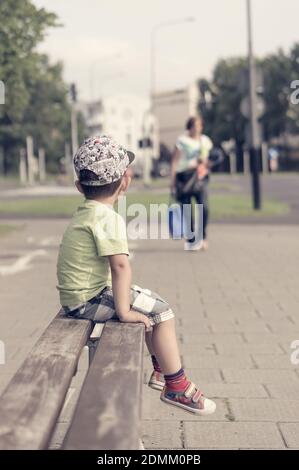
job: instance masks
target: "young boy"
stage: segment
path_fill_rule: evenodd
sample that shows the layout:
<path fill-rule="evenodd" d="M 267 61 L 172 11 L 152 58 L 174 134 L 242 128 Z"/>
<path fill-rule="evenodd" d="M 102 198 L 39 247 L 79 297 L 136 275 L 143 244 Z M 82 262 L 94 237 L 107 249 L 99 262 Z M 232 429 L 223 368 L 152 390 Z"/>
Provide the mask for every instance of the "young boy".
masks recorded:
<path fill-rule="evenodd" d="M 148 386 L 161 392 L 160 400 L 199 415 L 213 414 L 216 408 L 215 403 L 204 396 L 200 391 L 186 376 L 181 364 L 175 332 L 174 314 L 167 303 L 159 296 L 147 289 L 142 289 L 131 284 L 131 269 L 128 257 L 128 247 L 124 220 L 114 211 L 113 206 L 120 194 L 126 191 L 130 183 L 128 167 L 135 156 L 114 141 L 109 136 L 87 138 L 74 157 L 75 170 L 78 177 L 77 188 L 85 197 L 85 201 L 77 210 L 64 235 L 60 248 L 57 271 L 61 305 L 68 316 L 102 322 L 112 319 L 117 319 L 122 322 L 144 323 L 146 330 L 146 343 L 152 358 L 153 370 Z"/>

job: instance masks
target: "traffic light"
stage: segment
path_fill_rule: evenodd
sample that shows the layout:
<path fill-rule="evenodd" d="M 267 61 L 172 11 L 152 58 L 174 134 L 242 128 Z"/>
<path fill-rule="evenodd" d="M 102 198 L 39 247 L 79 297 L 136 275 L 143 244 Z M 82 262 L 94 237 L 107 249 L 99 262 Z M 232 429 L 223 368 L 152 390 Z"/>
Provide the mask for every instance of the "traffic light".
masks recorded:
<path fill-rule="evenodd" d="M 77 102 L 77 91 L 75 83 L 72 83 L 70 87 L 70 93 L 72 102 L 75 103 Z"/>
<path fill-rule="evenodd" d="M 148 137 L 144 137 L 146 138 L 141 139 L 138 141 L 138 145 L 140 149 L 148 148 L 152 148 L 153 146 L 152 140 Z"/>

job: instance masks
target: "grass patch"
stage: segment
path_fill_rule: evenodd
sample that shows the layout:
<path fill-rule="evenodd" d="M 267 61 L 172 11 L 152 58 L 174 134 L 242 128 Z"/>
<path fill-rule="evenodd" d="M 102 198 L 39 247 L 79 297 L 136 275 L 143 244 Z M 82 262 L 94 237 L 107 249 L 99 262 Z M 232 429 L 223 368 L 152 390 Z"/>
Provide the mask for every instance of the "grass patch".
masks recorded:
<path fill-rule="evenodd" d="M 286 215 L 289 211 L 289 205 L 271 200 L 263 200 L 263 207 L 261 211 L 253 211 L 252 206 L 251 197 L 244 195 L 220 194 L 212 194 L 210 198 L 211 214 L 214 220 L 249 217 L 255 218 L 279 216 Z M 0 214 L 5 215 L 51 217 L 71 216 L 83 200 L 81 196 L 76 196 L 53 197 L 41 198 L 32 198 L 17 200 L 0 201 Z M 138 193 L 129 193 L 127 197 L 127 205 L 136 203 L 143 204 L 148 211 L 151 204 L 156 204 L 169 203 L 170 199 L 168 194 L 152 193 L 146 191 L 142 191 Z"/>
<path fill-rule="evenodd" d="M 24 199 L 4 200 L 0 201 L 0 214 L 6 215 L 27 216 L 71 216 L 83 199 L 79 196 L 63 196 L 61 197 L 29 198 Z"/>
<path fill-rule="evenodd" d="M 282 216 L 288 214 L 290 209 L 288 204 L 272 200 L 263 200 L 261 211 L 255 211 L 252 207 L 252 202 L 251 197 L 242 195 L 235 195 L 227 194 L 223 195 L 219 194 L 215 194 L 210 197 L 211 209 L 212 218 L 218 220 L 229 218 L 235 218 L 250 217 L 254 218 L 269 217 Z"/>

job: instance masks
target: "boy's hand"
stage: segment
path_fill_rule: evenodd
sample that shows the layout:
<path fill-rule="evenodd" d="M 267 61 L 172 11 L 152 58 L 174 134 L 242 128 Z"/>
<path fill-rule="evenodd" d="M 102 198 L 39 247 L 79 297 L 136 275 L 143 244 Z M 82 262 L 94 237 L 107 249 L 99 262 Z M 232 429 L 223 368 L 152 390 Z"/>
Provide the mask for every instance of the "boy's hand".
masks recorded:
<path fill-rule="evenodd" d="M 140 322 L 144 323 L 146 330 L 146 331 L 150 331 L 152 328 L 152 327 L 151 323 L 149 319 L 146 315 L 140 314 Z"/>
<path fill-rule="evenodd" d="M 140 313 L 133 310 L 130 310 L 126 315 L 122 315 L 120 318 L 121 323 L 122 322 L 135 323 L 143 323 L 145 326 L 147 331 L 151 330 L 152 326 L 149 319 L 146 315 Z"/>

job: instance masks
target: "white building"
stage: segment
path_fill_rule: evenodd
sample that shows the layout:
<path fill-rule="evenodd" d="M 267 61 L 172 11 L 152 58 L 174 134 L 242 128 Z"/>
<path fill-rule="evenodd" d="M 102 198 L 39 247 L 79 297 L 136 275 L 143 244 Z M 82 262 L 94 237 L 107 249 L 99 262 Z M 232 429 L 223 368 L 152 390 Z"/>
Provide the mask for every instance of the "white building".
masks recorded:
<path fill-rule="evenodd" d="M 78 108 L 83 114 L 85 118 L 89 135 L 99 135 L 104 134 L 112 136 L 112 137 L 131 151 L 135 153 L 136 157 L 135 166 L 143 166 L 143 162 L 146 152 L 140 149 L 140 141 L 146 137 L 151 139 L 153 146 L 150 157 L 158 157 L 159 151 L 158 147 L 156 126 L 154 124 L 153 117 L 149 111 L 150 104 L 148 100 L 135 95 L 123 94 L 115 94 L 117 95 L 108 96 L 93 103 L 79 103 Z"/>
<path fill-rule="evenodd" d="M 184 132 L 186 122 L 189 117 L 198 115 L 198 110 L 199 92 L 196 84 L 193 84 L 185 89 L 176 90 L 160 93 L 156 93 L 153 98 L 154 114 L 158 122 L 159 130 L 159 141 L 168 147 L 169 150 L 172 151 L 178 136 Z"/>

